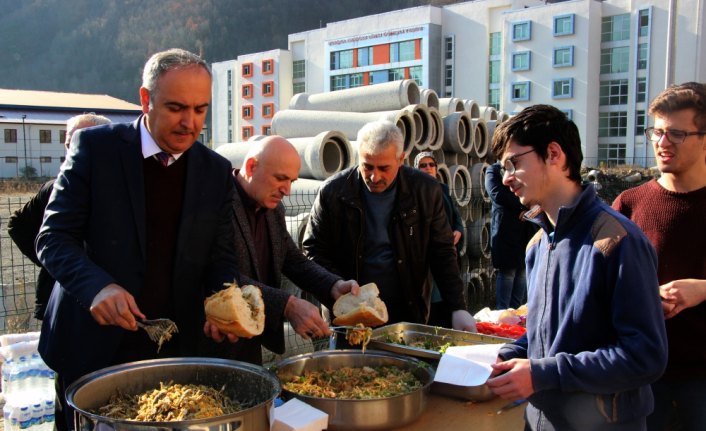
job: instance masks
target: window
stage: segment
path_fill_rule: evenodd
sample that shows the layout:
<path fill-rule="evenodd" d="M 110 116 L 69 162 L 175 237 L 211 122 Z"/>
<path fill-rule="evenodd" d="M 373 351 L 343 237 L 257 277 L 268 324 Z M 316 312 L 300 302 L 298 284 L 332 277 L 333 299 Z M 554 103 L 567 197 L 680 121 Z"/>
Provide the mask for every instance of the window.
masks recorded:
<path fill-rule="evenodd" d="M 301 83 L 293 83 L 293 94 L 297 94 L 305 92 L 305 83 L 303 82 L 299 82 Z"/>
<path fill-rule="evenodd" d="M 489 83 L 492 84 L 496 84 L 500 83 L 500 61 L 498 60 L 494 60 L 489 62 Z"/>
<path fill-rule="evenodd" d="M 489 89 L 488 96 L 488 105 L 493 107 L 497 110 L 501 109 L 500 108 L 500 90 L 498 89 Z"/>
<path fill-rule="evenodd" d="M 606 48 L 601 50 L 601 58 L 600 73 L 620 73 L 628 71 L 629 59 L 629 47 Z"/>
<path fill-rule="evenodd" d="M 514 53 L 512 56 L 512 71 L 519 71 L 530 70 L 531 51 L 526 51 L 524 52 Z"/>
<path fill-rule="evenodd" d="M 625 143 L 598 143 L 598 158 L 599 162 L 603 162 L 609 165 L 616 165 L 625 163 L 626 152 Z"/>
<path fill-rule="evenodd" d="M 232 87 L 232 72 L 233 71 L 229 70 L 227 72 L 227 85 L 228 87 Z"/>
<path fill-rule="evenodd" d="M 643 9 L 639 11 L 638 15 L 639 37 L 644 37 L 649 35 L 649 29 L 650 13 L 649 9 Z"/>
<path fill-rule="evenodd" d="M 404 68 L 396 68 L 394 69 L 390 69 L 388 72 L 388 81 L 394 81 L 401 80 L 405 79 L 405 75 Z"/>
<path fill-rule="evenodd" d="M 648 54 L 648 43 L 640 43 L 638 45 L 638 49 L 637 70 L 643 70 L 647 68 Z"/>
<path fill-rule="evenodd" d="M 233 142 L 233 134 L 232 130 L 228 130 L 228 142 Z"/>
<path fill-rule="evenodd" d="M 645 102 L 647 90 L 646 77 L 641 77 L 637 78 L 637 92 L 636 101 L 639 102 Z"/>
<path fill-rule="evenodd" d="M 606 17 L 602 18 L 601 42 L 606 42 L 628 40 L 630 33 L 630 14 L 624 14 Z"/>
<path fill-rule="evenodd" d="M 272 81 L 264 81 L 262 85 L 262 95 L 265 96 L 272 96 L 274 93 L 274 82 Z"/>
<path fill-rule="evenodd" d="M 399 45 L 399 54 L 400 56 L 399 61 L 410 61 L 415 60 L 415 40 L 400 42 Z"/>
<path fill-rule="evenodd" d="M 230 110 L 227 111 L 228 115 L 228 126 L 232 126 L 233 122 L 232 120 L 233 118 L 232 111 Z"/>
<path fill-rule="evenodd" d="M 452 36 L 449 36 L 445 37 L 445 59 L 449 60 L 453 59 L 454 49 L 454 37 Z"/>
<path fill-rule="evenodd" d="M 573 78 L 565 78 L 563 79 L 557 79 L 553 80 L 553 85 L 552 94 L 553 98 L 559 99 L 564 98 L 569 98 L 573 97 Z"/>
<path fill-rule="evenodd" d="M 4 129 L 4 142 L 7 143 L 17 143 L 17 129 Z"/>
<path fill-rule="evenodd" d="M 39 130 L 39 142 L 42 144 L 47 144 L 51 143 L 51 130 Z"/>
<path fill-rule="evenodd" d="M 526 81 L 524 82 L 517 82 L 512 84 L 511 89 L 511 99 L 514 101 L 526 101 L 530 99 L 530 82 Z"/>
<path fill-rule="evenodd" d="M 489 55 L 501 55 L 502 32 L 495 32 L 490 34 L 489 39 Z"/>
<path fill-rule="evenodd" d="M 454 85 L 453 84 L 453 66 L 451 65 L 445 65 L 445 86 L 449 87 Z"/>
<path fill-rule="evenodd" d="M 565 47 L 559 47 L 554 49 L 553 56 L 553 67 L 568 67 L 573 66 L 573 60 L 574 46 L 567 46 Z"/>
<path fill-rule="evenodd" d="M 6 156 L 5 158 L 5 162 L 11 164 L 9 163 L 16 164 L 18 161 L 17 157 L 11 156 Z"/>
<path fill-rule="evenodd" d="M 331 61 L 330 70 L 344 69 L 353 67 L 353 50 L 344 50 L 346 51 L 331 52 Z"/>
<path fill-rule="evenodd" d="M 523 21 L 521 22 L 517 22 L 512 24 L 512 41 L 516 41 L 531 40 L 531 21 Z"/>
<path fill-rule="evenodd" d="M 358 48 L 357 66 L 360 67 L 371 65 L 373 64 L 373 47 L 365 47 L 363 48 Z"/>
<path fill-rule="evenodd" d="M 246 126 L 242 127 L 242 133 L 241 135 L 243 140 L 246 140 L 253 136 L 254 132 L 254 127 L 252 126 Z"/>
<path fill-rule="evenodd" d="M 274 114 L 274 104 L 272 103 L 266 103 L 262 105 L 262 114 L 263 118 L 272 118 Z"/>
<path fill-rule="evenodd" d="M 295 60 L 297 61 L 293 61 L 293 79 L 296 79 L 305 78 L 305 60 Z"/>
<path fill-rule="evenodd" d="M 554 36 L 561 36 L 574 34 L 574 14 L 570 14 L 566 15 L 561 15 L 554 17 L 553 32 Z"/>
<path fill-rule="evenodd" d="M 52 159 L 51 157 L 47 156 L 40 156 L 40 163 L 51 163 Z"/>
<path fill-rule="evenodd" d="M 59 138 L 59 142 L 64 143 L 65 143 L 66 139 L 67 131 L 65 130 L 60 130 L 59 134 L 60 134 Z"/>
<path fill-rule="evenodd" d="M 243 106 L 242 107 L 242 118 L 245 119 L 252 119 L 253 117 L 253 112 L 254 110 L 252 105 L 245 105 Z"/>
<path fill-rule="evenodd" d="M 635 136 L 642 136 L 644 132 L 646 119 L 645 110 L 637 110 L 636 112 L 635 123 Z"/>
<path fill-rule="evenodd" d="M 262 73 L 265 74 L 272 74 L 274 71 L 274 60 L 272 59 L 262 60 Z"/>
<path fill-rule="evenodd" d="M 417 85 L 421 87 L 423 86 L 422 73 L 422 66 L 415 66 L 409 68 L 409 78 L 413 80 L 417 83 Z"/>
<path fill-rule="evenodd" d="M 253 64 L 251 63 L 243 63 L 241 67 L 241 72 L 243 77 L 251 77 L 253 74 Z"/>
<path fill-rule="evenodd" d="M 252 98 L 253 96 L 253 84 L 244 84 L 242 87 L 242 97 L 247 99 L 248 98 Z"/>
<path fill-rule="evenodd" d="M 625 137 L 627 133 L 627 112 L 623 111 L 618 111 L 614 112 L 603 112 L 599 113 L 599 137 Z"/>
<path fill-rule="evenodd" d="M 349 88 L 353 88 L 363 86 L 363 74 L 361 73 L 355 73 L 350 75 L 349 76 Z"/>
<path fill-rule="evenodd" d="M 628 79 L 619 79 L 617 80 L 600 81 L 599 100 L 599 105 L 624 105 L 628 103 Z"/>
<path fill-rule="evenodd" d="M 271 125 L 263 125 L 261 131 L 262 129 L 262 135 L 268 136 L 271 135 Z"/>
<path fill-rule="evenodd" d="M 339 75 L 335 76 L 331 76 L 331 91 L 334 91 L 348 88 L 348 75 Z"/>

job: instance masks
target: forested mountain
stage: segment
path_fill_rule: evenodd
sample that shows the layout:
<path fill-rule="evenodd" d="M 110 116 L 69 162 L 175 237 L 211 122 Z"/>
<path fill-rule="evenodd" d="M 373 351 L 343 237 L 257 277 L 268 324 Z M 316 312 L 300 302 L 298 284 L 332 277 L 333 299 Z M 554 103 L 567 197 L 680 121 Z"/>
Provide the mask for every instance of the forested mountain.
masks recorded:
<path fill-rule="evenodd" d="M 141 69 L 149 55 L 163 49 L 178 47 L 200 53 L 209 62 L 228 60 L 244 54 L 278 48 L 287 49 L 287 34 L 318 28 L 330 22 L 427 4 L 439 6 L 457 2 L 453 0 L 25 0 L 0 0 L 0 88 L 107 94 L 137 103 Z"/>

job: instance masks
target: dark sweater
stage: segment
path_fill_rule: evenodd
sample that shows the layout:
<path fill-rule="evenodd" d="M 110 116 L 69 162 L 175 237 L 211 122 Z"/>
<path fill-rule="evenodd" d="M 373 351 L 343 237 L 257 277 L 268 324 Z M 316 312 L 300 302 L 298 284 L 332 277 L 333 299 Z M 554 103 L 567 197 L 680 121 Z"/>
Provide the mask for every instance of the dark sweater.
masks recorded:
<path fill-rule="evenodd" d="M 706 229 L 703 224 L 706 219 L 706 187 L 689 193 L 679 193 L 666 190 L 655 179 L 647 183 L 624 192 L 616 198 L 613 207 L 632 219 L 645 233 L 656 249 L 658 256 L 658 274 L 660 286 L 674 280 L 691 278 L 706 279 L 706 253 L 703 248 L 706 243 Z M 683 379 L 706 378 L 706 344 L 698 340 L 706 334 L 706 301 L 696 306 L 685 310 L 665 322 L 668 337 L 669 353 L 668 365 L 664 377 L 668 379 Z"/>

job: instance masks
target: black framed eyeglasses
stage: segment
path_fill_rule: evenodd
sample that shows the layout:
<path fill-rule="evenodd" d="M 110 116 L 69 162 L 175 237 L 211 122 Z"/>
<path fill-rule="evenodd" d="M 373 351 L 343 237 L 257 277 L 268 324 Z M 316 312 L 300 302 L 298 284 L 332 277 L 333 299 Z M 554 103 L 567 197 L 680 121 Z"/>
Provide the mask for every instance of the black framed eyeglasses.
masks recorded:
<path fill-rule="evenodd" d="M 531 153 L 535 151 L 535 149 L 531 149 L 531 150 L 518 154 L 512 156 L 507 159 L 503 162 L 501 170 L 501 174 L 504 176 L 506 173 L 510 175 L 515 175 L 515 164 L 518 158 L 527 154 Z"/>
<path fill-rule="evenodd" d="M 645 135 L 648 140 L 652 142 L 658 142 L 666 133 L 667 140 L 671 143 L 675 145 L 683 143 L 686 138 L 693 135 L 706 135 L 706 131 L 700 131 L 688 132 L 680 130 L 673 129 L 669 129 L 665 130 L 652 127 L 645 128 Z"/>
<path fill-rule="evenodd" d="M 434 162 L 431 162 L 427 163 L 420 163 L 418 166 L 419 169 L 423 169 L 428 167 L 433 168 L 434 168 L 438 165 Z"/>

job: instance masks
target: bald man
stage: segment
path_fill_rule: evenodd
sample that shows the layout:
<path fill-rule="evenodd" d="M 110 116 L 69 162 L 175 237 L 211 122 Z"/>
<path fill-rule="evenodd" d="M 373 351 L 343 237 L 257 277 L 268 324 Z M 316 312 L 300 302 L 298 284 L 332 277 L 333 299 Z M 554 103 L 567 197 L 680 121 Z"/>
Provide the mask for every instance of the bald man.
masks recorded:
<path fill-rule="evenodd" d="M 297 180 L 301 164 L 300 158 L 295 148 L 284 137 L 271 136 L 252 143 L 240 169 L 234 169 L 233 173 L 236 183 L 237 195 L 234 201 L 234 220 L 239 273 L 268 286 L 280 287 L 283 274 L 299 287 L 315 296 L 321 303 L 330 307 L 339 296 L 358 286 L 354 280 L 345 281 L 305 257 L 289 235 L 285 222 L 285 213 L 281 200 L 290 193 L 292 183 Z M 241 360 L 258 364 L 262 362 L 260 345 L 265 345 L 269 350 L 280 354 L 284 352 L 284 319 L 288 320 L 296 332 L 305 339 L 329 335 L 330 331 L 318 308 L 311 303 L 291 295 L 282 289 L 262 289 L 265 302 L 266 320 L 265 330 L 262 335 L 249 340 L 243 338 L 236 343 L 222 343 L 215 348 L 227 350 L 227 354 L 221 352 L 218 356 Z"/>

